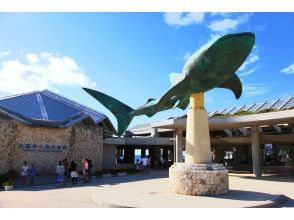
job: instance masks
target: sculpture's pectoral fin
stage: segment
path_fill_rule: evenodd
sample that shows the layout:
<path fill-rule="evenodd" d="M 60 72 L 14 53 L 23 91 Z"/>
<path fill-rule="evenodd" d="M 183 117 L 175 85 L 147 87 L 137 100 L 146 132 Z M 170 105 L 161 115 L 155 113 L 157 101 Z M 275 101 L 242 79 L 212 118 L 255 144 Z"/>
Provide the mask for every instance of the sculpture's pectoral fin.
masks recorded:
<path fill-rule="evenodd" d="M 217 87 L 222 88 L 230 89 L 234 94 L 237 99 L 239 99 L 242 93 L 242 85 L 240 80 L 238 76 L 234 73 L 231 78 L 230 78 L 222 84 Z"/>
<path fill-rule="evenodd" d="M 177 106 L 177 107 L 183 110 L 185 110 L 187 107 L 189 103 L 189 97 L 184 97 L 184 99 L 183 97 L 181 101 Z"/>

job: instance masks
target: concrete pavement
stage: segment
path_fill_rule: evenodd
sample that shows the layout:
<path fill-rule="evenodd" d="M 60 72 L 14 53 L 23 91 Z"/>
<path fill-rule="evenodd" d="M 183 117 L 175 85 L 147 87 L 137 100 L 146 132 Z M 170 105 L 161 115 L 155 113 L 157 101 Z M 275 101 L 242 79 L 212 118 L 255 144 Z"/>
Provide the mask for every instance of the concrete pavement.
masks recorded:
<path fill-rule="evenodd" d="M 90 184 L 84 185 L 80 182 L 74 187 L 69 184 L 63 188 L 57 188 L 54 184 L 50 184 L 17 188 L 11 191 L 0 191 L 0 207 L 96 207 L 107 206 L 148 207 L 242 207 L 266 205 L 277 205 L 275 201 L 280 199 L 279 195 L 285 195 L 290 199 L 278 207 L 294 207 L 294 177 L 278 176 L 266 176 L 256 179 L 251 175 L 247 174 L 229 174 L 231 194 L 214 197 L 195 197 L 179 195 L 171 195 L 166 191 L 167 181 L 167 171 L 152 171 L 152 175 L 144 175 L 140 174 L 124 176 L 95 179 Z M 157 200 L 150 200 L 155 197 Z"/>
<path fill-rule="evenodd" d="M 271 207 L 276 206 L 285 201 L 285 198 L 272 181 L 258 180 L 254 179 L 252 175 L 242 175 L 230 175 L 230 193 L 225 195 L 213 196 L 191 196 L 169 193 L 166 188 L 168 184 L 168 178 L 160 178 L 128 183 L 124 183 L 114 186 L 106 186 L 97 190 L 96 194 L 94 195 L 93 200 L 98 206 L 105 207 L 129 207 L 152 208 L 203 208 L 207 207 L 212 208 L 226 208 L 249 207 Z M 289 188 L 289 193 L 294 184 L 292 180 L 289 182 L 283 182 L 280 186 L 284 188 Z"/>

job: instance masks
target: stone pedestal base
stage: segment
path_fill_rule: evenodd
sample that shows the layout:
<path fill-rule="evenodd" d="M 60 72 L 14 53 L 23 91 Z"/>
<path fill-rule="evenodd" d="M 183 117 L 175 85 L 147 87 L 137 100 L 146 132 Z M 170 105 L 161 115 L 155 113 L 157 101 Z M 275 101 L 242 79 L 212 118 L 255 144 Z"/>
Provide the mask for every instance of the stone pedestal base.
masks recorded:
<path fill-rule="evenodd" d="M 169 172 L 169 191 L 175 193 L 186 195 L 216 195 L 225 194 L 229 192 L 228 170 L 221 164 L 214 163 L 208 164 L 194 164 L 176 163 L 170 167 Z"/>

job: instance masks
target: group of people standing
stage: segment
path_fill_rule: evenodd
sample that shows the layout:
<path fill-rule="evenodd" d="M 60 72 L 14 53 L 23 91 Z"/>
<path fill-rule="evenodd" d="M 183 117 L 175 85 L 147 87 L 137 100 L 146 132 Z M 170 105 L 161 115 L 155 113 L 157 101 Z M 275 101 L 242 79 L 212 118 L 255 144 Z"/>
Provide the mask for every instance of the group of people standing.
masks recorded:
<path fill-rule="evenodd" d="M 35 183 L 34 182 L 34 178 L 37 174 L 37 172 L 34 164 L 33 163 L 29 165 L 27 165 L 29 164 L 25 161 L 22 167 L 21 172 L 21 183 L 22 185 L 26 184 L 28 176 L 29 178 L 30 185 L 31 184 Z"/>
<path fill-rule="evenodd" d="M 142 169 L 142 173 L 147 175 L 148 174 L 150 173 L 151 163 L 151 158 L 148 156 L 144 156 L 146 157 L 142 157 L 141 160 L 137 159 L 136 164 L 136 169 Z"/>
<path fill-rule="evenodd" d="M 66 160 L 66 157 L 63 161 L 59 161 L 59 165 L 58 163 L 56 170 L 57 178 L 57 186 L 61 186 L 65 185 L 67 179 L 71 177 L 72 182 L 72 186 L 77 184 L 79 174 L 77 162 L 76 164 L 74 160 L 73 159 L 69 165 L 67 158 Z M 84 184 L 92 181 L 91 180 L 91 179 L 93 167 L 92 161 L 89 159 L 83 159 L 82 162 L 82 166 L 83 182 Z"/>
<path fill-rule="evenodd" d="M 80 172 L 79 172 L 77 163 L 73 160 L 69 163 L 66 157 L 64 160 L 60 161 L 59 162 L 56 168 L 56 176 L 57 174 L 56 180 L 57 186 L 63 186 L 65 185 L 67 180 L 70 179 L 72 180 L 72 185 L 76 185 L 78 181 L 78 177 L 80 173 L 82 173 L 83 177 L 83 182 L 84 184 L 92 181 L 91 180 L 91 179 L 93 171 L 93 165 L 91 159 L 83 159 L 82 162 L 82 167 L 81 172 Z M 26 184 L 27 180 L 28 177 L 29 179 L 30 184 L 34 184 L 34 178 L 37 174 L 37 171 L 35 166 L 34 163 L 30 164 L 30 165 L 25 161 L 21 169 L 21 183 L 22 185 Z"/>

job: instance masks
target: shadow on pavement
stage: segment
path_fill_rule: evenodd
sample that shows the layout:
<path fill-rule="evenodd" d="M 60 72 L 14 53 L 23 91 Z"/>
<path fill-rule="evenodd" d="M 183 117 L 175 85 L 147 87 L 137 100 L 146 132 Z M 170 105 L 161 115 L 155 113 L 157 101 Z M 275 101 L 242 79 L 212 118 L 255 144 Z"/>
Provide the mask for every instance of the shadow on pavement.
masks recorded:
<path fill-rule="evenodd" d="M 277 195 L 275 194 L 266 193 L 253 191 L 239 190 L 229 190 L 231 191 L 227 194 L 215 196 L 213 196 L 214 198 L 227 199 L 231 200 L 250 201 L 264 201 L 268 199 L 270 200 L 272 200 L 270 199 Z"/>
<path fill-rule="evenodd" d="M 287 197 L 286 201 L 280 205 L 276 207 L 279 208 L 293 208 L 294 206 L 294 199 L 292 199 L 288 197 Z"/>
<path fill-rule="evenodd" d="M 79 179 L 77 185 L 72 185 L 71 181 L 67 181 L 65 186 L 61 187 L 55 185 L 57 184 L 53 181 L 56 179 L 52 176 L 52 181 L 48 181 L 45 183 L 37 183 L 33 185 L 18 185 L 12 190 L 17 191 L 40 191 L 44 190 L 61 189 L 74 188 L 83 187 L 87 187 L 91 186 L 96 187 L 103 187 L 103 185 L 117 185 L 123 183 L 131 182 L 140 181 L 151 179 L 166 178 L 168 177 L 168 172 L 166 171 L 151 171 L 151 173 L 147 175 L 139 174 L 134 174 L 123 176 L 115 176 L 103 178 L 99 178 L 93 177 L 91 182 L 89 183 L 83 184 L 83 180 Z"/>
<path fill-rule="evenodd" d="M 268 175 L 260 177 L 257 178 L 257 177 L 250 175 L 242 175 L 231 173 L 230 172 L 229 176 L 234 177 L 242 178 L 246 179 L 259 180 L 265 181 L 280 182 L 293 182 L 294 184 L 294 176 L 292 175 Z"/>

